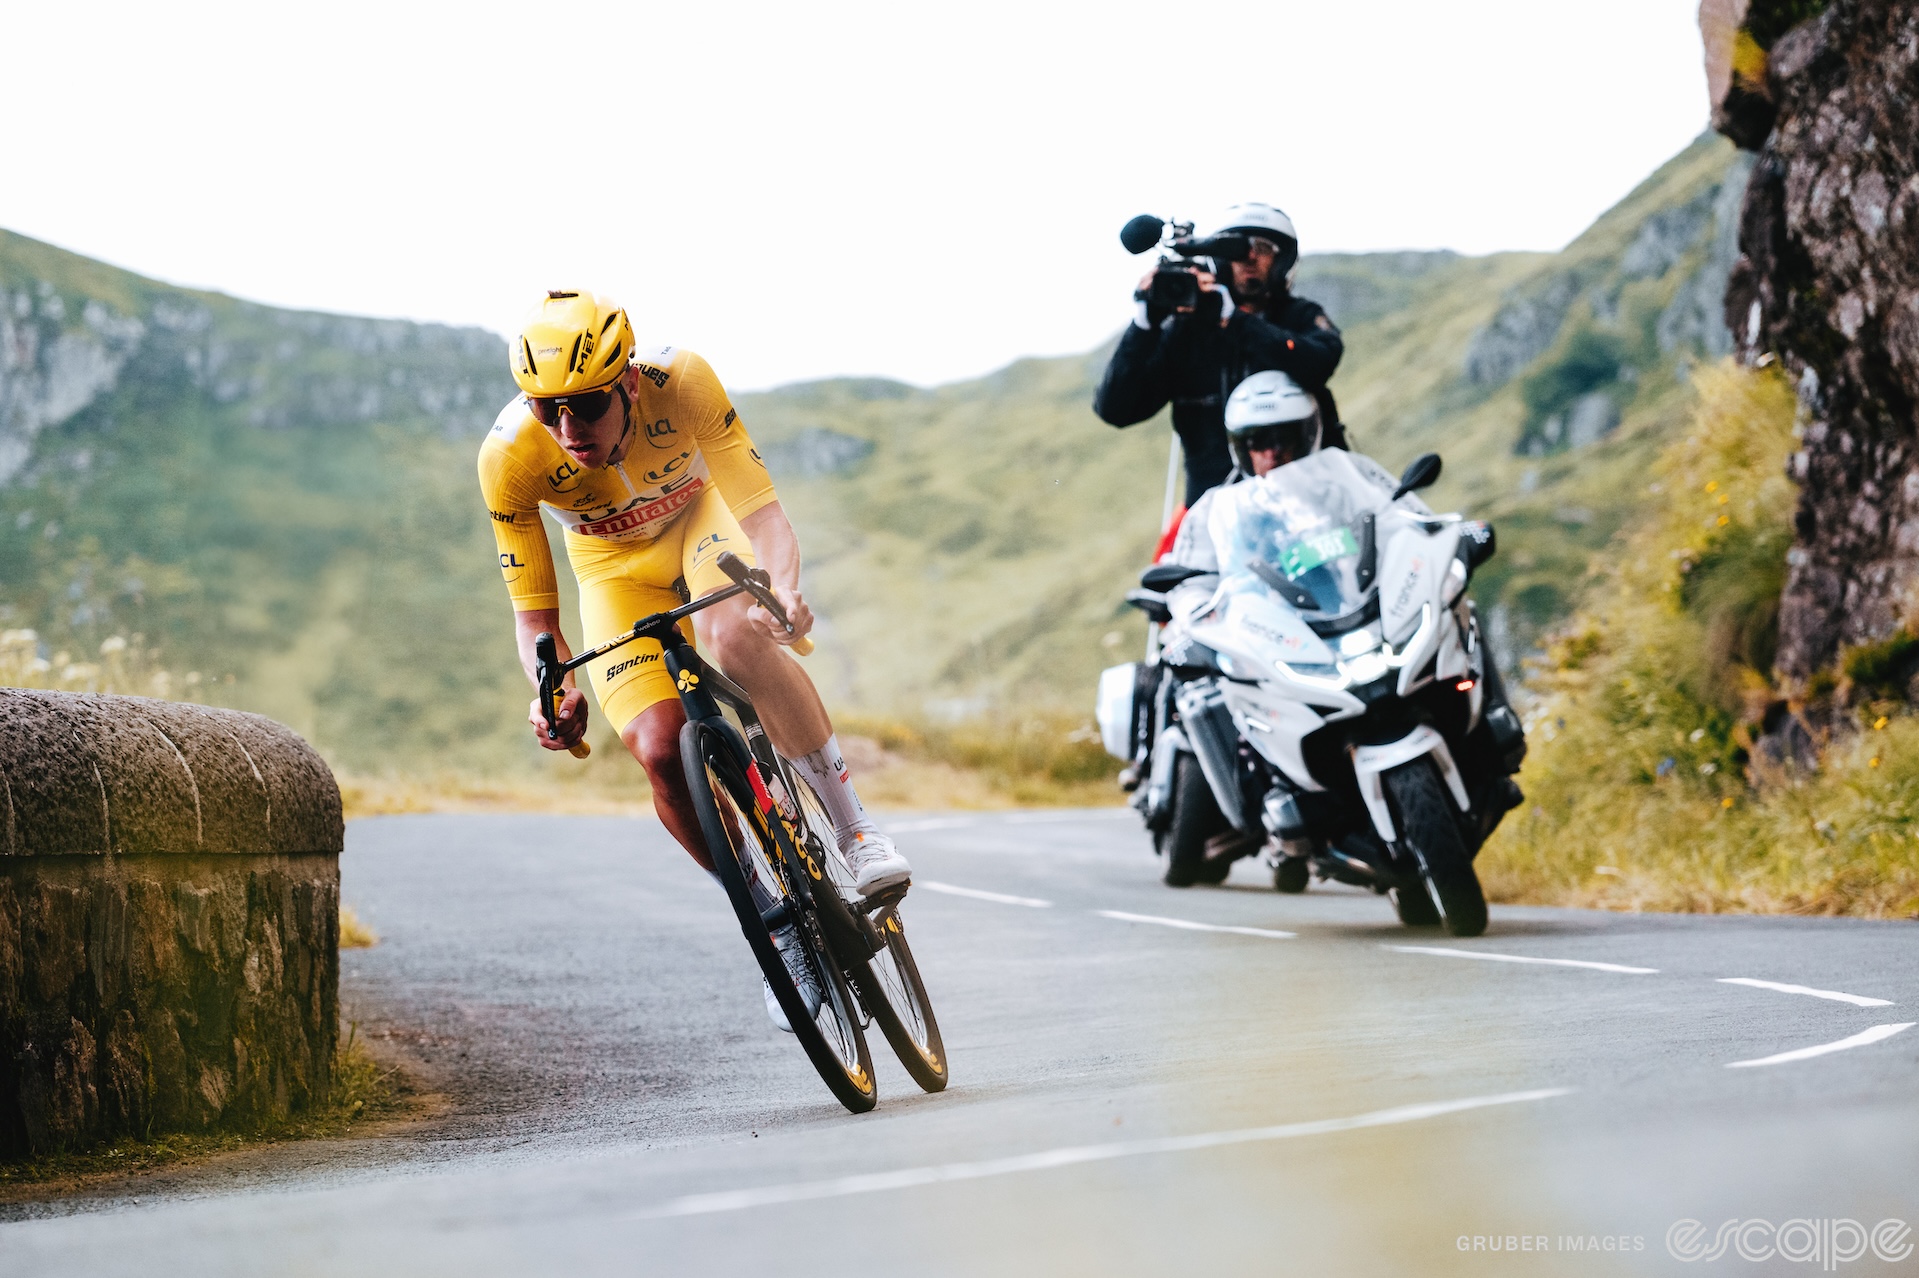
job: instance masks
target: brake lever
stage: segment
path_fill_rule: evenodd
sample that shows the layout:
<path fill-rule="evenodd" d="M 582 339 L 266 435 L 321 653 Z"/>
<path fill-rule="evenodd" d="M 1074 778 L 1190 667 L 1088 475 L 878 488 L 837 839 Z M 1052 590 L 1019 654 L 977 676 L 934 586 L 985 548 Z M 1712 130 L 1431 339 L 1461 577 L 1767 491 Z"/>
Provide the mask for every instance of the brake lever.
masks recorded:
<path fill-rule="evenodd" d="M 782 625 L 788 635 L 795 635 L 795 630 L 784 607 L 773 593 L 770 574 L 761 568 L 748 566 L 732 551 L 721 553 L 716 562 L 723 572 L 750 595 Z M 790 646 L 796 654 L 803 656 L 813 651 L 815 646 L 809 637 L 799 637 Z"/>
<path fill-rule="evenodd" d="M 549 740 L 558 740 L 556 713 L 565 696 L 565 692 L 556 673 L 560 664 L 553 635 L 542 631 L 535 639 L 536 672 L 539 689 L 539 701 Z M 582 740 L 569 747 L 569 753 L 577 758 L 586 759 L 592 751 L 586 741 Z"/>

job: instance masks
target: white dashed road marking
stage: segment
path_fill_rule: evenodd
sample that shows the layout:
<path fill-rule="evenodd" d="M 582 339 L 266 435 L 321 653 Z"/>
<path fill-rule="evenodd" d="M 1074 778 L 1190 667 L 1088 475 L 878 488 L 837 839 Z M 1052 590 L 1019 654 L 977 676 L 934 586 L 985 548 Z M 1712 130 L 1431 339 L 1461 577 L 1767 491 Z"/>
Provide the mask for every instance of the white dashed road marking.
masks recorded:
<path fill-rule="evenodd" d="M 1211 924 L 1181 919 L 1136 914 L 1111 910 L 1096 910 L 1096 914 L 1111 919 L 1128 922 L 1149 924 L 1187 930 L 1246 935 L 1277 939 L 1291 939 L 1296 937 L 1295 933 L 1284 931 L 1249 927 Z"/>
<path fill-rule="evenodd" d="M 1403 952 L 1502 962 L 1572 967 L 1628 974 L 1656 974 L 1658 969 L 1591 961 L 1531 957 L 1480 951 L 1435 947 L 1389 945 L 1384 948 Z"/>
<path fill-rule="evenodd" d="M 1719 978 L 1720 983 L 1740 985 L 1786 993 L 1802 995 L 1846 1003 L 1861 1007 L 1893 1006 L 1891 1000 L 1856 995 L 1793 984 L 1781 983 L 1751 978 Z"/>
<path fill-rule="evenodd" d="M 1052 902 L 1041 899 L 1005 894 L 953 885 L 937 881 L 919 880 L 913 885 L 933 892 L 1003 904 L 1037 908 L 1050 908 Z"/>
<path fill-rule="evenodd" d="M 1343 1118 L 1172 1137 L 1063 1148 L 998 1159 L 937 1165 L 785 1185 L 693 1195 L 674 1199 L 639 1215 L 649 1218 L 701 1215 L 1050 1169 L 1136 1156 L 1196 1151 L 1248 1143 L 1281 1140 L 1420 1121 L 1470 1110 L 1543 1100 L 1570 1094 L 1571 1088 L 1552 1088 L 1400 1107 Z"/>
<path fill-rule="evenodd" d="M 1741 1068 L 1773 1065 L 1797 1061 L 1872 1044 L 1884 1040 L 1912 1027 L 1913 1023 L 1895 1023 L 1876 1026 L 1856 1035 L 1831 1043 L 1793 1050 L 1762 1058 L 1729 1063 L 1726 1068 Z"/>

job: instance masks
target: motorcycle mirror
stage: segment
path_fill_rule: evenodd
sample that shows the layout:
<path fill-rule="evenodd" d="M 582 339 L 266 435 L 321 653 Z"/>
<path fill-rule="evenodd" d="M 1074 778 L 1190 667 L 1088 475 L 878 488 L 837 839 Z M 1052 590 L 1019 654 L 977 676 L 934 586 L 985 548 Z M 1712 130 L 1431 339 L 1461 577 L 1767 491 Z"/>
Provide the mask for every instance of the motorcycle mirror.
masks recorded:
<path fill-rule="evenodd" d="M 1398 487 L 1393 494 L 1394 501 L 1408 493 L 1428 487 L 1439 478 L 1442 468 L 1442 460 L 1439 454 L 1429 452 L 1418 457 L 1410 463 L 1403 473 Z"/>
<path fill-rule="evenodd" d="M 1160 243 L 1165 225 L 1164 220 L 1149 214 L 1141 214 L 1129 220 L 1120 232 L 1122 244 L 1128 252 L 1135 255 L 1146 252 Z"/>

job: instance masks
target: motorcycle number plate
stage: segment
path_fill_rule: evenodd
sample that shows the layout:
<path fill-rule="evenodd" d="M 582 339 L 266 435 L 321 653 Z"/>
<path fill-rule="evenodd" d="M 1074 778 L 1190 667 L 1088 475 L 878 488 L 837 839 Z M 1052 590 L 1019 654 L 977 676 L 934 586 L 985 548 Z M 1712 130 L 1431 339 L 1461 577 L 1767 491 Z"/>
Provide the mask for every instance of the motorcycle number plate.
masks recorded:
<path fill-rule="evenodd" d="M 1279 553 L 1276 564 L 1289 580 L 1296 580 L 1316 567 L 1359 553 L 1359 545 L 1350 527 L 1342 526 L 1310 535 L 1294 542 Z"/>

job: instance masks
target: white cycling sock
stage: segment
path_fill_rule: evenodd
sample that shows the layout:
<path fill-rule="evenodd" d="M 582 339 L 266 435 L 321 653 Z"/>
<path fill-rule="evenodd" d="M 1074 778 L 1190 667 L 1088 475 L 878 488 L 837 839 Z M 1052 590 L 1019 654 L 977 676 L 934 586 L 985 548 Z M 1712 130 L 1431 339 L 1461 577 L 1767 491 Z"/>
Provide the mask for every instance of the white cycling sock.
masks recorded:
<path fill-rule="evenodd" d="M 769 885 L 763 881 L 756 868 L 749 863 L 745 868 L 749 893 L 756 907 L 763 916 L 779 904 L 778 898 Z M 724 891 L 724 885 L 717 871 L 709 870 L 709 874 Z"/>
<path fill-rule="evenodd" d="M 844 846 L 856 832 L 878 834 L 877 827 L 866 814 L 852 782 L 835 734 L 818 750 L 788 760 L 820 798 L 833 825 L 836 842 Z"/>

